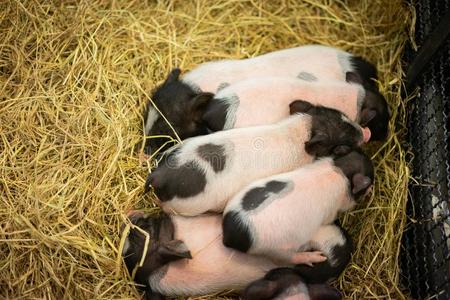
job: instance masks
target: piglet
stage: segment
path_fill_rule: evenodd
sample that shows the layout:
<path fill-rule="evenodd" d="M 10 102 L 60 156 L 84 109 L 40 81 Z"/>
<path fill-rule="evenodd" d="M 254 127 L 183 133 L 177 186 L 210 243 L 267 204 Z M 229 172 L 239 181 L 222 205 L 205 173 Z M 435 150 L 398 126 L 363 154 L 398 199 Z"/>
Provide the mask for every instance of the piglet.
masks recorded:
<path fill-rule="evenodd" d="M 208 211 L 222 212 L 228 200 L 236 193 L 254 180 L 289 171 L 312 162 L 315 158 L 337 153 L 346 153 L 363 143 L 363 132 L 361 127 L 344 116 L 341 112 L 299 100 L 292 111 L 293 115 L 285 120 L 273 125 L 251 127 L 218 132 L 210 135 L 188 139 L 184 143 L 173 148 L 158 167 L 148 177 L 146 183 L 146 192 L 152 187 L 163 210 L 169 213 L 190 216 L 198 215 Z"/>
<path fill-rule="evenodd" d="M 127 267 L 130 273 L 136 273 L 134 280 L 145 287 L 147 296 L 156 299 L 162 295 L 169 296 L 192 296 L 203 295 L 232 289 L 241 290 L 251 282 L 260 278 L 269 270 L 283 266 L 275 263 L 267 258 L 248 255 L 225 247 L 222 243 L 222 230 L 221 223 L 222 219 L 220 215 L 204 215 L 196 217 L 168 216 L 163 213 L 158 216 L 147 216 L 139 212 L 131 212 L 129 216 L 131 223 L 140 228 L 140 230 L 132 226 L 125 241 L 122 253 Z M 316 262 L 322 262 L 325 258 L 316 250 L 304 253 L 304 258 L 302 262 L 309 265 Z M 143 253 L 146 238 L 142 231 L 148 233 L 149 237 L 148 251 Z M 139 266 L 140 261 L 144 257 L 143 265 Z"/>
<path fill-rule="evenodd" d="M 253 282 L 243 291 L 242 296 L 243 300 L 316 300 L 339 300 L 342 298 L 341 294 L 337 289 L 333 288 L 326 284 L 306 284 L 301 276 L 300 276 L 293 270 L 289 268 L 278 268 L 270 271 L 263 278 Z"/>
<path fill-rule="evenodd" d="M 342 112 L 352 120 L 357 122 L 364 127 L 368 125 L 377 114 L 388 116 L 380 120 L 384 124 L 369 126 L 370 131 L 375 135 L 381 134 L 380 130 L 387 130 L 389 115 L 386 101 L 382 95 L 365 89 L 361 84 L 334 80 L 328 80 L 311 82 L 285 77 L 265 77 L 246 80 L 231 85 L 219 91 L 205 108 L 203 119 L 211 131 L 216 131 L 275 123 L 288 116 L 290 112 L 289 107 L 295 106 L 295 100 L 300 99 L 318 105 L 333 108 Z"/>
<path fill-rule="evenodd" d="M 376 68 L 371 64 L 360 57 L 357 57 L 349 53 L 333 47 L 318 45 L 306 45 L 303 46 L 275 51 L 251 58 L 238 60 L 222 60 L 204 63 L 186 74 L 183 79 L 184 82 L 190 85 L 195 89 L 207 92 L 216 93 L 218 89 L 222 88 L 228 84 L 232 84 L 246 79 L 269 76 L 298 78 L 309 81 L 324 80 L 328 79 L 346 81 L 346 72 L 353 72 L 363 79 L 365 85 L 370 86 L 374 86 L 372 79 L 377 79 Z"/>
<path fill-rule="evenodd" d="M 225 246 L 250 254 L 265 255 L 284 262 L 296 263 L 297 255 L 322 225 L 329 224 L 335 220 L 339 212 L 347 211 L 355 205 L 358 197 L 366 193 L 373 182 L 374 174 L 372 163 L 366 155 L 359 150 L 355 150 L 347 154 L 336 158 L 327 157 L 293 171 L 259 180 L 249 185 L 240 192 L 229 202 L 224 211 L 223 228 L 223 241 Z"/>

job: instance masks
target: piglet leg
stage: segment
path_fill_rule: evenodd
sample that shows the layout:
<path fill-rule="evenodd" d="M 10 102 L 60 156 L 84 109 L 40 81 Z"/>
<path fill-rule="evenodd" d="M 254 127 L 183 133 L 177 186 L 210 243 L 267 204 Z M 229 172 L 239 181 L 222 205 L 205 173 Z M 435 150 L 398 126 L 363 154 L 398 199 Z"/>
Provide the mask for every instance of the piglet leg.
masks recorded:
<path fill-rule="evenodd" d="M 296 253 L 291 256 L 291 263 L 296 264 L 304 264 L 308 265 L 312 267 L 314 262 L 315 263 L 319 263 L 324 261 L 328 259 L 323 255 L 324 254 L 320 251 L 310 251 L 306 252 L 302 252 Z"/>

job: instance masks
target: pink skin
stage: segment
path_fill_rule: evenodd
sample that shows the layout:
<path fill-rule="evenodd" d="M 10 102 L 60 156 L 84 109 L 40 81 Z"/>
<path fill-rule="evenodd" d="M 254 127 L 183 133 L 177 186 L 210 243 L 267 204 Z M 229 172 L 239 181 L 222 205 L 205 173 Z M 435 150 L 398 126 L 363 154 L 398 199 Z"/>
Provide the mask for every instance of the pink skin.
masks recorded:
<path fill-rule="evenodd" d="M 279 77 L 297 77 L 300 72 L 307 72 L 312 74 L 319 80 L 329 79 L 345 81 L 345 75 L 347 71 L 354 71 L 348 60 L 350 54 L 341 50 L 331 47 L 315 45 L 308 45 L 299 47 L 272 52 L 252 58 L 239 60 L 225 60 L 206 63 L 189 72 L 184 76 L 183 81 L 194 84 L 200 88 L 203 92 L 216 92 L 221 83 L 225 82 L 231 84 L 241 81 L 245 79 L 270 76 Z"/>
<path fill-rule="evenodd" d="M 169 296 L 194 296 L 208 294 L 231 289 L 241 290 L 251 282 L 260 278 L 268 271 L 280 266 L 267 258 L 249 255 L 224 247 L 222 243 L 222 231 L 221 227 L 222 217 L 218 215 L 204 215 L 192 218 L 177 216 L 172 217 L 175 229 L 174 239 L 180 239 L 186 244 L 192 255 L 192 259 L 184 259 L 172 262 L 150 274 L 148 281 L 153 291 Z M 307 263 L 316 262 L 310 260 L 303 262 Z M 324 260 L 321 255 L 318 260 Z"/>
<path fill-rule="evenodd" d="M 252 246 L 247 253 L 251 254 L 268 256 L 285 262 L 295 262 L 298 254 L 297 249 L 309 242 L 322 225 L 329 224 L 336 219 L 338 213 L 348 210 L 356 204 L 350 195 L 347 178 L 334 165 L 330 158 L 325 158 L 291 172 L 273 176 L 253 183 L 244 189 L 231 200 L 225 209 L 224 214 L 230 211 L 239 211 L 243 223 L 247 225 L 253 238 Z M 274 196 L 273 200 L 267 199 L 255 210 L 246 211 L 242 207 L 242 201 L 247 192 L 256 187 L 260 187 L 273 180 L 284 182 L 289 182 L 285 192 Z"/>
<path fill-rule="evenodd" d="M 291 263 L 296 264 L 306 264 L 312 267 L 313 263 L 317 263 L 322 262 L 326 260 L 326 257 L 322 256 L 322 252 L 320 251 L 313 251 L 309 252 L 300 252 L 293 254 L 290 260 Z"/>
<path fill-rule="evenodd" d="M 350 119 L 354 121 L 358 121 L 360 108 L 364 99 L 365 91 L 363 87 L 359 85 L 335 80 L 327 80 L 319 82 L 310 82 L 294 78 L 287 78 L 266 77 L 246 80 L 233 84 L 221 90 L 215 95 L 215 99 L 231 104 L 227 116 L 228 121 L 225 124 L 225 129 L 238 128 L 275 123 L 289 116 L 289 104 L 296 100 L 301 99 L 315 105 L 320 105 L 336 109 L 342 112 Z M 239 99 L 238 103 L 232 101 L 236 95 Z"/>

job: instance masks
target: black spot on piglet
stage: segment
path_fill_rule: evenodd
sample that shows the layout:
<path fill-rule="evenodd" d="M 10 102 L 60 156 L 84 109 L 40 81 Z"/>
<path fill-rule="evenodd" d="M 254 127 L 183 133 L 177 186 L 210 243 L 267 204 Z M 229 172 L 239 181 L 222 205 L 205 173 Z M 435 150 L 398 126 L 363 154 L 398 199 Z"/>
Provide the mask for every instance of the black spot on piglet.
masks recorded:
<path fill-rule="evenodd" d="M 227 213 L 224 217 L 222 225 L 223 229 L 223 244 L 227 247 L 232 248 L 238 250 L 242 252 L 247 252 L 250 247 L 252 243 L 252 239 L 248 228 L 242 221 L 240 217 L 238 212 L 232 211 Z"/>
<path fill-rule="evenodd" d="M 242 208 L 248 211 L 255 209 L 269 197 L 274 194 L 276 194 L 280 192 L 287 186 L 287 182 L 284 182 L 273 180 L 266 183 L 265 187 L 256 187 L 248 191 L 243 198 L 242 203 Z"/>
<path fill-rule="evenodd" d="M 147 183 L 152 186 L 156 195 L 160 201 L 169 201 L 175 197 L 186 198 L 194 196 L 202 192 L 206 185 L 206 179 L 205 172 L 200 168 L 196 162 L 190 161 L 178 167 L 173 167 L 165 165 L 158 168 L 148 176 Z"/>
<path fill-rule="evenodd" d="M 222 99 L 213 98 L 207 106 L 204 113 L 202 117 L 202 121 L 206 124 L 209 129 L 214 132 L 223 130 L 226 120 L 227 116 L 227 112 L 229 108 L 229 104 L 225 101 L 220 100 Z"/>
<path fill-rule="evenodd" d="M 307 81 L 317 81 L 317 77 L 311 73 L 306 72 L 302 72 L 297 75 L 297 78 Z"/>
<path fill-rule="evenodd" d="M 217 173 L 224 170 L 226 162 L 225 148 L 221 145 L 217 145 L 209 143 L 200 146 L 197 148 L 197 152 L 200 157 L 204 160 L 208 162 L 216 173 Z"/>
<path fill-rule="evenodd" d="M 226 82 L 222 82 L 222 84 L 221 82 L 217 89 L 217 92 L 231 85 L 229 84 L 231 83 Z"/>

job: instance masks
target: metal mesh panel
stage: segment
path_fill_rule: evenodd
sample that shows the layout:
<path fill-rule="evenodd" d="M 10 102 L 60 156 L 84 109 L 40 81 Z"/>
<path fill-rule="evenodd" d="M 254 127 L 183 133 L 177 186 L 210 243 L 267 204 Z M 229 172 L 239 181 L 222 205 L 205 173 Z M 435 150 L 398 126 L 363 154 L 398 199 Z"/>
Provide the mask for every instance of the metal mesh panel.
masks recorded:
<path fill-rule="evenodd" d="M 450 216 L 449 212 L 450 196 L 450 155 L 449 151 L 450 113 L 450 42 L 448 38 L 439 49 L 418 79 L 417 84 L 420 88 L 420 95 L 412 101 L 408 124 L 409 138 L 413 153 L 412 176 L 409 187 L 410 195 L 407 212 L 410 221 L 404 234 L 401 260 L 402 276 L 403 283 L 414 299 L 450 299 Z M 450 7 L 450 0 L 427 0 L 415 2 L 417 16 L 416 31 L 416 41 L 419 47 L 423 44 L 439 23 L 446 12 Z M 405 53 L 406 62 L 411 63 L 417 54 L 410 50 Z"/>

